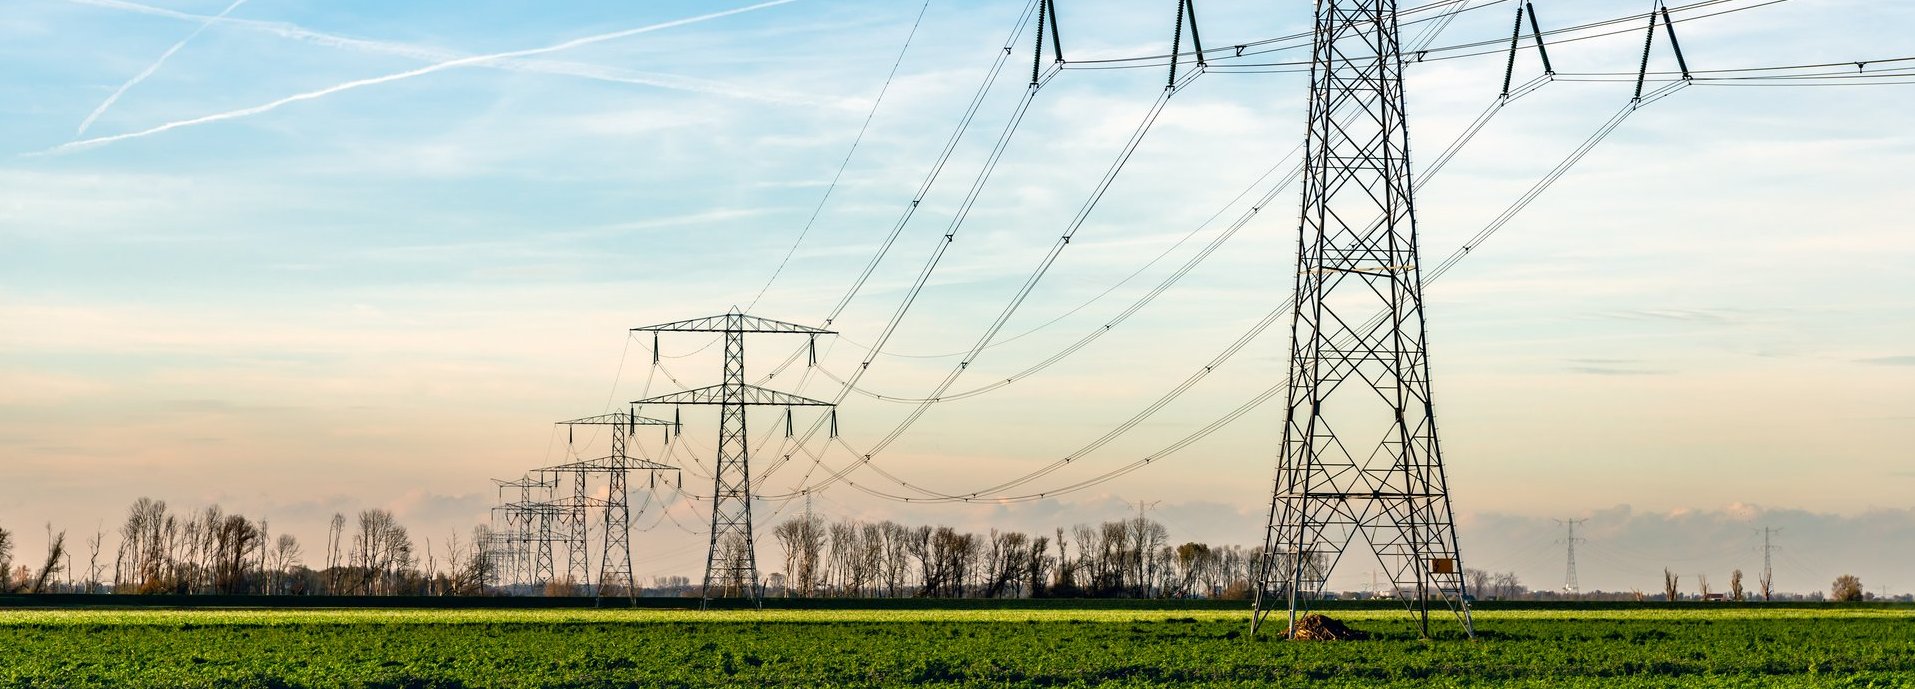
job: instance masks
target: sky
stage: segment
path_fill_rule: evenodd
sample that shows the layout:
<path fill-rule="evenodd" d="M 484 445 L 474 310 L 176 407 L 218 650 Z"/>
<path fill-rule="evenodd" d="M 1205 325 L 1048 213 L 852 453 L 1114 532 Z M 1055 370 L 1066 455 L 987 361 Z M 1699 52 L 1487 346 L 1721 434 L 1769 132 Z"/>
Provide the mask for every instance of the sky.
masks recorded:
<path fill-rule="evenodd" d="M 498 479 L 603 449 L 604 437 L 562 434 L 552 423 L 719 379 L 717 348 L 697 334 L 635 339 L 628 328 L 743 309 L 778 320 L 822 324 L 908 208 L 1018 19 L 1022 2 L 383 2 L 288 0 L 16 0 L 0 8 L 0 519 L 35 553 L 46 524 L 78 534 L 112 528 L 140 495 L 190 509 L 217 502 L 301 537 L 315 561 L 329 514 L 382 506 L 434 543 L 486 520 Z M 1915 294 L 1912 87 L 1739 87 L 1696 84 L 1643 108 L 1426 292 L 1436 403 L 1465 562 L 1552 589 L 1564 578 L 1562 519 L 1583 518 L 1582 588 L 1656 590 L 1662 567 L 1725 581 L 1730 568 L 1759 569 L 1761 528 L 1778 528 L 1777 587 L 1805 593 L 1854 572 L 1873 590 L 1915 591 Z M 986 393 L 938 402 L 862 467 L 830 482 L 916 409 L 853 392 L 837 412 L 844 443 L 785 441 L 779 411 L 753 418 L 761 527 L 803 511 L 802 487 L 825 516 L 1045 531 L 1148 511 L 1182 541 L 1259 542 L 1281 421 L 1269 403 L 1174 453 L 1103 483 L 1062 490 L 1173 445 L 1281 380 L 1288 322 L 1270 328 L 1161 410 L 1024 490 L 1045 498 L 1012 504 L 900 502 L 885 495 L 966 494 L 1035 470 L 1114 430 L 1206 365 L 1290 295 L 1298 193 L 1292 186 L 1170 289 L 1057 364 Z M 748 341 L 747 372 L 775 388 L 833 400 L 948 232 L 949 250 L 857 386 L 873 395 L 921 398 L 960 363 L 1069 225 L 1164 86 L 1164 67 L 1065 70 L 1044 84 L 968 216 L 952 223 L 1030 76 L 1026 33 L 910 222 L 819 344 L 820 364 L 779 367 L 806 343 L 776 334 Z M 1303 135 L 1305 74 L 1211 70 L 1177 93 L 1059 258 L 952 390 L 1009 378 L 1105 328 L 1248 209 Z M 1427 262 L 1461 247 L 1629 101 L 1633 83 L 1562 78 L 1507 106 L 1419 191 L 1419 231 Z M 1915 7 L 1858 0 L 1730 1 L 1739 11 L 1677 24 L 1686 60 L 1696 71 L 1915 57 Z M 716 431 L 712 414 L 686 408 L 684 439 L 668 453 L 647 435 L 645 450 L 685 471 L 636 493 L 638 575 L 697 575 L 705 544 L 696 494 Z M 1413 63 L 1406 71 L 1413 159 L 1424 168 L 1498 96 L 1504 55 Z M 1065 57 L 1074 63 L 1168 53 L 1171 2 L 1059 3 Z M 1308 2 L 1198 2 L 1205 46 L 1244 44 L 1308 29 Z M 1631 73 L 1642 56 L 1640 32 L 1551 46 L 1559 73 Z M 1507 41 L 1512 3 L 1477 0 L 1432 45 Z M 1648 1 L 1538 2 L 1545 30 L 1642 12 Z M 1527 51 L 1514 63 L 1519 83 L 1542 71 Z M 1677 69 L 1660 39 L 1649 69 Z M 1357 561 L 1332 586 L 1368 580 Z"/>

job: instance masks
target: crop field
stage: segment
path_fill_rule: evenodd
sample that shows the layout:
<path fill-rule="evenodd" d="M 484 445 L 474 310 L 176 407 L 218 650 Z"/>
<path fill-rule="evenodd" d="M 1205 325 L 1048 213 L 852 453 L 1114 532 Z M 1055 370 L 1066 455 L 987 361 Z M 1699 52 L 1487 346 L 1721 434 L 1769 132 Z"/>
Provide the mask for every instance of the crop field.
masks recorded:
<path fill-rule="evenodd" d="M 0 687 L 474 687 L 783 686 L 1141 686 L 1167 684 L 1214 686 L 1826 687 L 1915 686 L 1915 608 L 1699 608 L 1692 610 L 1479 610 L 1480 639 L 1418 639 L 1401 611 L 1347 611 L 1333 615 L 1374 636 L 1366 641 L 1290 642 L 1268 636 L 1248 640 L 1244 612 L 1172 610 L 782 610 L 746 611 L 591 610 L 0 610 Z"/>

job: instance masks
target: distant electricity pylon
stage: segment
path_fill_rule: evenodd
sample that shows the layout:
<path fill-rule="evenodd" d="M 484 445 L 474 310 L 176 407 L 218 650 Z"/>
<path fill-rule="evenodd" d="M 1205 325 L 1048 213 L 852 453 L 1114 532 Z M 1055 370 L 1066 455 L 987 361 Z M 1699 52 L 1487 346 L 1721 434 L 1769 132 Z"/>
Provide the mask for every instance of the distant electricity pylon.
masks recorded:
<path fill-rule="evenodd" d="M 1286 416 L 1264 547 L 1259 560 L 1252 632 L 1273 606 L 1286 605 L 1293 631 L 1297 617 L 1322 593 L 1330 573 L 1355 538 L 1360 535 L 1427 636 L 1431 600 L 1455 613 L 1467 635 L 1472 633 L 1461 561 L 1433 413 L 1404 99 L 1396 0 L 1317 0 Z"/>
<path fill-rule="evenodd" d="M 1578 542 L 1587 539 L 1579 539 L 1575 534 L 1576 525 L 1586 523 L 1587 519 L 1554 520 L 1568 528 L 1567 538 L 1563 541 L 1566 545 L 1566 575 L 1563 590 L 1567 595 L 1574 596 L 1579 595 L 1580 591 L 1575 547 Z"/>
<path fill-rule="evenodd" d="M 1769 527 L 1763 527 L 1763 546 L 1762 546 L 1764 567 L 1759 584 L 1765 601 L 1773 600 L 1773 584 L 1772 553 L 1777 547 L 1772 544 L 1772 535 L 1783 530 Z"/>
<path fill-rule="evenodd" d="M 512 582 L 529 584 L 534 589 L 540 589 L 555 578 L 553 544 L 563 539 L 555 533 L 555 522 L 564 519 L 560 509 L 549 501 L 551 490 L 557 485 L 549 480 L 528 476 L 513 480 L 493 480 L 499 491 L 502 504 L 494 509 L 495 517 L 502 516 L 505 523 L 502 540 L 509 554 L 509 571 Z M 517 502 L 505 502 L 507 488 L 517 488 L 519 494 Z M 546 499 L 534 499 L 533 490 L 543 491 Z"/>
<path fill-rule="evenodd" d="M 760 597 L 751 514 L 751 491 L 746 410 L 754 406 L 785 406 L 786 435 L 790 438 L 792 425 L 790 408 L 802 406 L 833 408 L 832 432 L 835 438 L 835 405 L 745 383 L 745 333 L 803 334 L 812 338 L 809 360 L 815 364 L 815 337 L 835 332 L 743 314 L 735 310 L 724 315 L 636 328 L 632 332 L 654 332 L 654 362 L 658 358 L 657 332 L 721 333 L 724 341 L 722 384 L 638 400 L 632 404 L 711 405 L 720 407 L 718 440 L 713 475 L 714 480 L 708 560 L 701 595 L 704 600 L 742 595 L 755 601 Z"/>
<path fill-rule="evenodd" d="M 669 426 L 671 422 L 639 416 L 628 412 L 615 412 L 557 423 L 567 428 L 568 456 L 574 455 L 573 436 L 575 429 L 580 426 L 609 428 L 611 432 L 610 454 L 603 457 L 577 460 L 539 470 L 555 488 L 561 477 L 570 476 L 573 490 L 571 497 L 555 500 L 553 504 L 563 508 L 561 521 L 568 531 L 568 578 L 572 584 L 589 585 L 588 538 L 588 510 L 595 507 L 602 511 L 603 547 L 597 585 L 592 588 L 595 597 L 602 599 L 608 590 L 635 599 L 637 594 L 630 544 L 629 474 L 635 471 L 650 471 L 652 484 L 660 471 L 677 471 L 676 468 L 632 456 L 628 449 L 639 426 Z M 601 498 L 590 495 L 588 477 L 595 474 L 606 476 L 606 495 Z"/>

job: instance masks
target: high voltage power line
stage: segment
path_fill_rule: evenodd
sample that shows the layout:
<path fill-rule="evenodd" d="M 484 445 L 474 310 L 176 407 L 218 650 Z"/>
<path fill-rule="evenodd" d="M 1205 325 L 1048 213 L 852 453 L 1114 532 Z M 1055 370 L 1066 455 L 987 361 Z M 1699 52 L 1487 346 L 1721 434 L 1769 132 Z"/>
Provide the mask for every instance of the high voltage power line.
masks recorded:
<path fill-rule="evenodd" d="M 1306 47 L 1306 33 L 1229 46 L 1172 51 L 1163 55 L 1064 62 L 1053 8 L 1047 0 L 1033 0 L 1026 7 L 917 192 L 862 271 L 823 322 L 828 326 L 841 316 L 887 256 L 946 167 L 1015 50 L 1015 41 L 1034 22 L 1038 28 L 1031 80 L 942 236 L 877 337 L 868 344 L 846 343 L 865 352 L 856 370 L 840 375 L 823 366 L 811 368 L 841 387 L 833 404 L 855 395 L 916 406 L 904 420 L 862 453 L 841 437 L 832 439 L 853 458 L 837 470 L 827 466 L 822 450 L 809 442 L 821 428 L 822 420 L 795 441 L 788 437 L 771 465 L 754 483 L 762 482 L 797 454 L 811 461 L 793 492 L 754 496 L 783 504 L 841 482 L 872 496 L 907 502 L 1013 502 L 1043 499 L 1092 487 L 1145 466 L 1204 438 L 1275 396 L 1289 381 L 1267 389 L 1218 419 L 1151 455 L 1091 478 L 1046 491 L 1003 495 L 1045 476 L 1102 447 L 1154 415 L 1237 354 L 1287 311 L 1287 305 L 1273 311 L 1167 394 L 1099 439 L 1033 472 L 972 492 L 935 491 L 914 485 L 870 461 L 899 438 L 934 404 L 986 394 L 1038 373 L 1075 354 L 1129 318 L 1207 259 L 1284 190 L 1295 175 L 1286 175 L 1234 222 L 1116 317 L 1057 352 L 1012 375 L 975 388 L 953 392 L 951 388 L 983 351 L 1050 327 L 1112 293 L 1194 237 L 1284 164 L 1279 162 L 1217 214 L 1136 271 L 1084 303 L 1029 330 L 1004 339 L 998 337 L 1071 240 L 1177 90 L 1206 72 L 1281 71 L 1272 69 L 1309 63 L 1243 62 L 1241 58 Z M 968 350 L 922 358 L 963 357 L 929 394 L 913 396 L 884 394 L 861 387 L 859 381 L 880 356 L 911 357 L 884 351 L 953 242 L 1042 87 L 1064 70 L 1149 67 L 1172 68 L 1171 80 L 1071 223 L 1010 301 Z M 1649 72 L 1646 66 L 1639 72 L 1552 72 L 1502 94 L 1418 177 L 1416 187 L 1426 183 L 1507 104 L 1553 81 L 1628 81 L 1663 84 L 1622 108 L 1476 235 L 1425 274 L 1425 282 L 1437 279 L 1507 224 L 1641 107 L 1691 85 L 1831 85 L 1898 84 L 1915 73 L 1907 58 L 1770 67 Z M 1468 51 L 1503 43 L 1502 39 L 1429 48 L 1436 35 L 1460 14 L 1510 2 L 1493 0 L 1472 6 L 1470 0 L 1447 0 L 1404 10 L 1398 16 L 1440 11 L 1438 15 L 1403 21 L 1403 26 L 1428 25 L 1412 62 L 1504 54 L 1502 50 Z M 855 153 L 924 18 L 922 5 L 906 40 L 843 161 L 803 229 L 753 303 L 764 297 L 815 223 Z M 1563 43 L 1637 32 L 1639 27 L 1595 33 L 1589 31 L 1650 19 L 1653 31 L 1655 13 L 1639 14 L 1532 33 L 1538 42 Z M 1666 26 L 1768 6 L 1785 0 L 1769 0 L 1703 14 L 1693 13 L 1739 0 L 1707 0 L 1664 9 Z M 924 497 L 891 494 L 848 480 L 849 475 L 863 467 Z M 1054 60 L 1047 70 L 1042 65 L 1047 21 Z M 1173 70 L 1182 58 L 1198 64 L 1179 81 Z M 662 363 L 655 344 L 653 369 L 678 382 Z M 796 351 L 765 378 L 778 375 L 798 359 Z M 1178 35 L 1183 31 L 1186 2 L 1179 2 Z M 660 448 L 674 457 L 683 443 L 673 442 Z M 813 484 L 812 473 L 821 468 L 828 476 Z M 1670 21 L 1667 12 L 1692 14 Z M 661 518 L 677 519 L 661 508 Z"/>

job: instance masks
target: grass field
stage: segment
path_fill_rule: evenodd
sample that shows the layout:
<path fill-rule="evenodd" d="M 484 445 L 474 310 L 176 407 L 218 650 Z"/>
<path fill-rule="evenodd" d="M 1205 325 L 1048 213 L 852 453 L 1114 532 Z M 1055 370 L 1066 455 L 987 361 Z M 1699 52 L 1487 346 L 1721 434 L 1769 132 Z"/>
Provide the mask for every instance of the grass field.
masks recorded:
<path fill-rule="evenodd" d="M 1803 609 L 1698 608 L 1693 610 L 1506 610 L 1477 612 L 1479 640 L 1417 639 L 1402 612 L 1346 611 L 1334 615 L 1378 637 L 1360 642 L 1303 643 L 1244 638 L 1245 613 L 1179 610 L 790 610 L 700 612 L 663 610 L 0 610 L 0 687 L 513 687 L 966 685 L 971 686 L 1138 686 L 1171 683 L 1216 686 L 1587 686 L 1820 687 L 1915 686 L 1915 608 Z"/>

